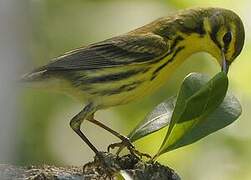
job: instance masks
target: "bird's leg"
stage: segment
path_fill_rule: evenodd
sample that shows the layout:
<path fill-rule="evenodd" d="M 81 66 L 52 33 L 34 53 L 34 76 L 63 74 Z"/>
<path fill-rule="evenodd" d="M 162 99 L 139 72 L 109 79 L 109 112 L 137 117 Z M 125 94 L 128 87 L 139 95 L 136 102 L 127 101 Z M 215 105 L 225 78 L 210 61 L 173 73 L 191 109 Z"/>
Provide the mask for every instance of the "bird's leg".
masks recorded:
<path fill-rule="evenodd" d="M 134 148 L 134 147 L 130 141 L 126 136 L 124 136 L 112 129 L 100 122 L 94 119 L 94 113 L 93 115 L 88 117 L 87 120 L 100 127 L 104 129 L 112 134 L 122 140 L 122 142 L 120 143 L 116 143 L 116 146 L 115 143 L 113 147 L 113 144 L 108 147 L 108 152 L 110 148 L 114 149 L 113 148 L 122 146 L 130 148 Z"/>
<path fill-rule="evenodd" d="M 125 146 L 126 147 L 127 147 L 131 154 L 137 155 L 141 157 L 143 156 L 150 157 L 151 157 L 150 155 L 137 151 L 133 145 L 130 141 L 128 137 L 124 136 L 119 133 L 108 127 L 102 123 L 94 119 L 94 113 L 93 115 L 88 117 L 87 120 L 97 125 L 102 128 L 111 133 L 115 136 L 119 138 L 122 141 L 119 143 L 115 143 L 108 146 L 108 151 L 109 153 L 110 149 L 114 149 L 115 147 L 119 147 L 118 151 L 117 152 L 117 156 Z"/>
<path fill-rule="evenodd" d="M 97 156 L 99 156 L 99 152 L 96 148 L 88 139 L 82 132 L 80 128 L 81 125 L 84 120 L 84 119 L 88 118 L 88 116 L 92 115 L 95 111 L 93 106 L 91 105 L 93 104 L 88 104 L 90 105 L 85 106 L 83 110 L 81 111 L 71 119 L 70 124 L 71 127 L 81 138 L 94 152 Z"/>

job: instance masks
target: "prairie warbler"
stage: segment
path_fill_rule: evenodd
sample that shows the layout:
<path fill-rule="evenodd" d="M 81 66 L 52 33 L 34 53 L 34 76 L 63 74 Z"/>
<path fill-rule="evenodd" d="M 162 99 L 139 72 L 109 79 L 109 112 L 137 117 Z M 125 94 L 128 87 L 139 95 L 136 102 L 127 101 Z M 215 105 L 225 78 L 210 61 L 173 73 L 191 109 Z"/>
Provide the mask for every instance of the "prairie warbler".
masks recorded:
<path fill-rule="evenodd" d="M 134 149 L 128 138 L 122 135 L 94 119 L 94 114 L 97 110 L 128 103 L 144 96 L 149 95 L 165 83 L 175 69 L 191 55 L 197 52 L 205 51 L 211 54 L 218 62 L 221 66 L 223 71 L 227 73 L 230 65 L 241 52 L 244 42 L 244 28 L 240 17 L 230 10 L 219 8 L 198 8 L 181 11 L 176 14 L 158 19 L 144 26 L 122 35 L 111 38 L 106 40 L 73 50 L 61 56 L 55 58 L 49 63 L 23 76 L 23 81 L 28 82 L 33 82 L 42 86 L 59 90 L 73 96 L 86 103 L 86 105 L 70 122 L 71 127 L 98 156 L 99 152 L 95 147 L 87 138 L 80 129 L 81 124 L 85 119 L 105 129 L 122 140 L 122 142 L 113 144 L 112 146 L 126 146 L 130 149 Z"/>

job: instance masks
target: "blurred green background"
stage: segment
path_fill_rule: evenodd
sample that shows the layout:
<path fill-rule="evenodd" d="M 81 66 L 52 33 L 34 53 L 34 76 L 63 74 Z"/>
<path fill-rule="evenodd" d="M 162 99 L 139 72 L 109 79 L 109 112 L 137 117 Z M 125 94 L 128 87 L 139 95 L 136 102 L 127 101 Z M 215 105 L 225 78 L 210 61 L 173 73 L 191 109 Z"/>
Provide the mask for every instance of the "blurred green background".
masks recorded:
<path fill-rule="evenodd" d="M 124 1 L 108 0 L 22 0 L 20 14 L 24 15 L 16 29 L 21 28 L 24 36 L 22 42 L 25 42 L 24 55 L 18 67 L 20 74 L 40 65 L 47 63 L 50 59 L 72 49 L 121 34 L 147 23 L 155 19 L 169 14 L 183 8 L 216 6 L 232 9 L 243 19 L 246 31 L 246 39 L 245 46 L 241 54 L 233 64 L 229 71 L 230 89 L 241 102 L 243 109 L 241 117 L 232 125 L 194 144 L 174 151 L 161 156 L 158 161 L 171 167 L 183 178 L 187 180 L 213 180 L 217 179 L 224 180 L 240 179 L 245 180 L 251 179 L 251 133 L 250 129 L 251 123 L 250 119 L 251 113 L 251 85 L 249 77 L 251 65 L 249 58 L 251 51 L 250 30 L 251 32 L 250 0 L 233 1 L 229 0 L 214 0 L 209 2 L 198 0 L 128 0 Z M 84 104 L 64 95 L 47 91 L 22 88 L 19 87 L 15 105 L 17 107 L 15 132 L 10 142 L 15 141 L 11 153 L 10 158 L 4 161 L 22 165 L 35 164 L 74 165 L 82 165 L 91 160 L 94 155 L 91 151 L 70 128 L 69 123 L 70 119 L 83 108 Z M 212 76 L 221 69 L 218 65 L 207 53 L 200 53 L 191 57 L 176 71 L 171 79 L 156 93 L 137 102 L 122 106 L 111 108 L 97 113 L 97 118 L 122 134 L 128 134 L 139 121 L 143 119 L 152 108 L 169 96 L 176 94 L 183 78 L 190 72 L 202 72 Z M 97 127 L 85 122 L 82 126 L 83 131 L 99 149 L 106 150 L 107 145 L 119 140 Z M 136 142 L 136 147 L 140 150 L 152 154 L 157 151 L 164 137 L 165 129 Z M 9 141 L 7 136 L 4 141 Z"/>

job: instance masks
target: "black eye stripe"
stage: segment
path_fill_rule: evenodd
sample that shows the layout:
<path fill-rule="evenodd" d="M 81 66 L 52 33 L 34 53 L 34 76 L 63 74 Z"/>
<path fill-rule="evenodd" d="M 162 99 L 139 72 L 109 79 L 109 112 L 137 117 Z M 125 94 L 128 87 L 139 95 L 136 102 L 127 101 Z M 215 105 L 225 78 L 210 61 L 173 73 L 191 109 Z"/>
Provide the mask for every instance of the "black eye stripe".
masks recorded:
<path fill-rule="evenodd" d="M 219 29 L 219 26 L 213 26 L 212 28 L 212 32 L 210 33 L 210 37 L 212 40 L 218 47 L 219 48 L 221 49 L 221 44 L 218 42 L 217 37 L 217 33 Z"/>
<path fill-rule="evenodd" d="M 232 34 L 229 30 L 228 33 L 227 31 L 223 37 L 224 49 L 225 53 L 226 52 L 228 51 L 229 45 L 232 39 Z"/>
<path fill-rule="evenodd" d="M 231 42 L 232 38 L 232 33 L 230 31 L 226 33 L 223 37 L 223 41 L 225 45 L 227 45 Z"/>

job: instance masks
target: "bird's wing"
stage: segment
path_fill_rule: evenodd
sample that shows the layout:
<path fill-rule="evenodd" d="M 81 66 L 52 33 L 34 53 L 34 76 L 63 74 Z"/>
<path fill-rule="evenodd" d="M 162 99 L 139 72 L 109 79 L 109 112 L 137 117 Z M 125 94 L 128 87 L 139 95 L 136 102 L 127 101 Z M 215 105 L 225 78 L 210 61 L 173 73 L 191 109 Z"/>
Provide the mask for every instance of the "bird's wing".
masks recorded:
<path fill-rule="evenodd" d="M 151 62 L 161 58 L 169 51 L 168 45 L 164 39 L 160 36 L 153 34 L 149 34 L 147 35 L 127 35 L 115 37 L 98 43 L 93 44 L 89 46 L 75 50 L 56 58 L 50 63 L 39 69 L 41 70 L 57 71 L 64 70 L 87 70 L 103 68 L 107 68 L 116 66 L 120 66 L 132 64 L 139 64 Z"/>

